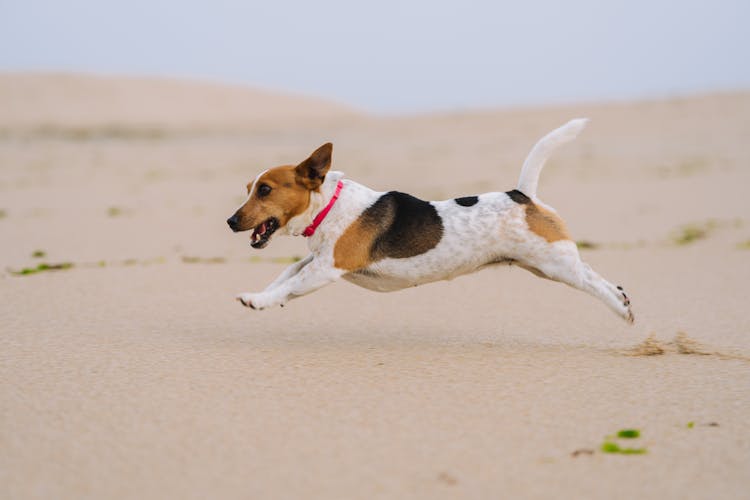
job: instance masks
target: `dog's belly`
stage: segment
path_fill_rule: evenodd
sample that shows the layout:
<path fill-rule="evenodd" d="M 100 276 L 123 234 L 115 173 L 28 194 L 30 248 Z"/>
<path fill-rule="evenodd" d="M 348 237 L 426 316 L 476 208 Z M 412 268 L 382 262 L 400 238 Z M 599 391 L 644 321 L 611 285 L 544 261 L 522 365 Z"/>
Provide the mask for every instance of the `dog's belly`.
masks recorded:
<path fill-rule="evenodd" d="M 410 280 L 395 276 L 386 276 L 366 269 L 346 274 L 343 278 L 354 284 L 367 289 L 380 292 L 388 292 L 395 291 L 414 286 L 416 286 L 421 283 L 414 283 Z"/>
<path fill-rule="evenodd" d="M 505 260 L 501 258 L 497 259 L 487 256 L 476 257 L 478 258 L 455 260 L 447 262 L 437 259 L 432 263 L 441 262 L 441 266 L 429 266 L 430 262 L 420 262 L 416 259 L 389 259 L 379 262 L 364 269 L 346 274 L 343 278 L 354 284 L 370 290 L 382 292 L 390 292 L 442 280 L 449 280 L 461 275 L 471 273 L 487 265 Z"/>
<path fill-rule="evenodd" d="M 404 261 L 394 269 L 390 266 L 372 266 L 362 270 L 346 274 L 343 278 L 354 284 L 370 290 L 382 292 L 389 292 L 417 286 L 431 282 L 449 279 L 474 271 L 477 267 L 466 269 L 454 269 L 448 272 L 442 270 L 438 272 L 433 271 L 417 272 L 414 268 L 407 270 L 410 272 L 397 272 L 400 267 L 408 265 Z"/>

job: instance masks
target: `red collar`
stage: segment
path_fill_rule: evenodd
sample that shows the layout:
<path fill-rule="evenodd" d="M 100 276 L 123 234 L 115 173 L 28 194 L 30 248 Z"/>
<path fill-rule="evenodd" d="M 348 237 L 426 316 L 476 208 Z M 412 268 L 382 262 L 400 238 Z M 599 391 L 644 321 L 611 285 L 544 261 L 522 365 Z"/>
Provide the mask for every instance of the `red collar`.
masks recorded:
<path fill-rule="evenodd" d="M 339 180 L 334 194 L 327 204 L 315 217 L 312 223 L 306 227 L 302 234 L 305 237 L 309 237 L 313 235 L 318 227 L 325 218 L 337 200 L 344 185 L 343 181 Z"/>

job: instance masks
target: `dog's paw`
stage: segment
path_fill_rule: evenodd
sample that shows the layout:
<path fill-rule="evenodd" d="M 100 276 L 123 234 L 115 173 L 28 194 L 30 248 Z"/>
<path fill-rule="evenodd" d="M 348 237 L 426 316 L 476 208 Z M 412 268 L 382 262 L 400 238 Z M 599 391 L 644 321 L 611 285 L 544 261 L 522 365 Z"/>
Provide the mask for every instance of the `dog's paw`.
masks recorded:
<path fill-rule="evenodd" d="M 259 310 L 263 309 L 259 305 L 257 298 L 258 294 L 246 293 L 242 293 L 238 295 L 237 294 L 236 298 L 241 304 L 252 309 Z"/>
<path fill-rule="evenodd" d="M 284 305 L 278 303 L 273 297 L 263 293 L 241 293 L 235 297 L 241 304 L 255 310 L 262 310 L 277 305 Z"/>
<path fill-rule="evenodd" d="M 631 302 L 627 295 L 621 286 L 617 286 L 617 289 L 621 295 L 621 299 L 624 310 L 623 316 L 626 321 L 631 324 L 635 321 L 631 306 Z"/>

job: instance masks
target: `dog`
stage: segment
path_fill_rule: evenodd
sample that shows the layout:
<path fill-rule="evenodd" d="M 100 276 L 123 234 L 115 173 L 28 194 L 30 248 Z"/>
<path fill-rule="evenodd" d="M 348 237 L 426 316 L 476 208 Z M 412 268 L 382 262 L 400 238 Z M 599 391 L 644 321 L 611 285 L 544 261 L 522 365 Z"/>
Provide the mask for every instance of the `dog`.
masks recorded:
<path fill-rule="evenodd" d="M 330 171 L 333 145 L 325 143 L 298 165 L 281 166 L 262 171 L 247 187 L 247 199 L 227 221 L 233 232 L 252 230 L 250 240 L 252 248 L 263 249 L 275 233 L 307 237 L 310 254 L 289 267 L 260 293 L 240 293 L 237 298 L 243 305 L 258 310 L 284 305 L 289 300 L 306 295 L 341 278 L 370 290 L 388 292 L 442 280 L 447 280 L 497 264 L 516 265 L 540 277 L 564 283 L 598 298 L 629 323 L 635 322 L 630 300 L 621 287 L 611 284 L 581 260 L 576 244 L 570 237 L 565 224 L 554 209 L 540 201 L 537 195 L 538 178 L 545 162 L 554 150 L 577 137 L 587 123 L 587 119 L 575 119 L 546 135 L 533 148 L 524 162 L 516 189 L 505 192 L 493 192 L 441 201 L 425 201 L 398 191 L 378 192 L 344 177 L 342 172 Z"/>

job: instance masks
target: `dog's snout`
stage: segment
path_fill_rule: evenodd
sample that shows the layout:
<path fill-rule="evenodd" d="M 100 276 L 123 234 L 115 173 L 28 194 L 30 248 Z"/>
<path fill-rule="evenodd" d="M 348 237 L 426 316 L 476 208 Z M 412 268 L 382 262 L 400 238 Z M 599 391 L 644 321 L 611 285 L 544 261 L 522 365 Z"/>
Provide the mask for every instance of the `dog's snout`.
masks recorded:
<path fill-rule="evenodd" d="M 232 231 L 237 232 L 239 229 L 239 219 L 240 221 L 239 215 L 235 212 L 228 220 L 227 218 L 227 223 L 232 230 Z"/>

